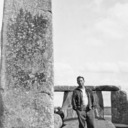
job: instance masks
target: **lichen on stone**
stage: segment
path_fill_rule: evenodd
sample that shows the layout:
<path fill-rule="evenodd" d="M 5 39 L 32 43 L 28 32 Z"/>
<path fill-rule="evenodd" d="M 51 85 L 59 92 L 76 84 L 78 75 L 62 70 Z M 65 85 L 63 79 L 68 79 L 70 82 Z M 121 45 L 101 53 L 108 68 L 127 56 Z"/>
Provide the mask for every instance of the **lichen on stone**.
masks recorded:
<path fill-rule="evenodd" d="M 47 50 L 49 50 L 46 38 L 45 37 L 47 33 L 48 24 L 48 20 L 41 15 L 37 15 L 33 16 L 30 12 L 20 9 L 20 10 L 15 19 L 10 19 L 10 21 L 8 24 L 7 38 L 8 42 L 6 45 L 7 52 L 6 53 L 6 63 L 7 69 L 6 74 L 8 81 L 8 87 L 15 88 L 19 87 L 24 88 L 28 90 L 34 86 L 41 86 L 44 84 L 43 83 L 47 82 L 47 71 L 48 59 L 47 61 L 43 59 L 43 55 L 50 51 Z"/>

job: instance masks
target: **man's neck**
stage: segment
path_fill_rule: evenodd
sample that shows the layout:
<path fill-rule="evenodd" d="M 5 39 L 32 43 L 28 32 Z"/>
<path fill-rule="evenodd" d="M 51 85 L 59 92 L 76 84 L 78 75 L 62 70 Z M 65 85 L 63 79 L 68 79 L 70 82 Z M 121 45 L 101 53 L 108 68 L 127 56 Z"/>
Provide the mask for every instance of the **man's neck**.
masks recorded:
<path fill-rule="evenodd" d="M 81 89 L 85 89 L 84 85 L 79 88 Z"/>

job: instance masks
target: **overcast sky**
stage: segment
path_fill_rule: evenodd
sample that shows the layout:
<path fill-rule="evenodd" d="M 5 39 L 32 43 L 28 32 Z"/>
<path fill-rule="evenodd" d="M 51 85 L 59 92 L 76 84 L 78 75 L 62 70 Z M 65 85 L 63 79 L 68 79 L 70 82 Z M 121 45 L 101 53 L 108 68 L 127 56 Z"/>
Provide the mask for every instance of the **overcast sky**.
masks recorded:
<path fill-rule="evenodd" d="M 52 0 L 53 22 L 53 32 L 54 54 L 54 61 L 55 85 L 76 85 L 76 77 L 79 75 L 83 75 L 86 81 L 85 85 L 98 85 L 109 84 L 120 85 L 124 89 L 128 89 L 126 86 L 128 83 L 128 34 L 128 0 Z M 0 20 L 2 22 L 3 4 L 3 0 L 0 0 Z M 1 28 L 1 22 L 0 23 Z"/>
<path fill-rule="evenodd" d="M 86 80 L 86 84 L 92 84 L 96 85 L 103 84 L 110 84 L 119 85 L 125 88 L 128 83 L 128 34 L 128 0 L 53 0 L 53 33 L 54 49 L 55 71 L 55 84 L 76 84 L 76 80 L 75 80 L 78 75 L 83 75 Z"/>
<path fill-rule="evenodd" d="M 76 85 L 76 77 L 79 75 L 84 75 L 86 82 L 85 84 L 90 85 L 103 85 L 105 84 L 121 86 L 122 90 L 128 90 L 128 40 L 128 0 L 53 0 L 53 30 L 54 54 L 55 66 L 54 70 L 55 76 L 55 85 Z M 110 96 L 108 93 L 104 93 L 105 101 L 105 105 L 110 105 Z M 58 95 L 55 95 L 56 102 L 59 101 Z"/>

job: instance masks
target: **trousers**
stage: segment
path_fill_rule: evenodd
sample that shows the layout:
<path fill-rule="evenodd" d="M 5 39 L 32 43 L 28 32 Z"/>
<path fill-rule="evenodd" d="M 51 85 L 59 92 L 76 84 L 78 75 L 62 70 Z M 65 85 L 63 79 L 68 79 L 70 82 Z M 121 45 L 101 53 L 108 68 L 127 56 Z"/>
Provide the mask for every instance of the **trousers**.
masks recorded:
<path fill-rule="evenodd" d="M 86 111 L 88 110 L 76 110 L 77 116 L 78 114 L 79 128 L 95 128 L 95 119 L 94 110 L 92 109 L 90 110 Z"/>

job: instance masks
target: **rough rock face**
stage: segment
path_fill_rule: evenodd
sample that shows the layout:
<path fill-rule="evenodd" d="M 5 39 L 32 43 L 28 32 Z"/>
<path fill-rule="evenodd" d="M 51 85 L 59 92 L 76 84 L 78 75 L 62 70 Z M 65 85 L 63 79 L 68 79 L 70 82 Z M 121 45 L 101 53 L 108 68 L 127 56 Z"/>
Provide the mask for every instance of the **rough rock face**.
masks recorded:
<path fill-rule="evenodd" d="M 63 102 L 62 106 L 62 110 L 64 114 L 64 119 L 74 118 L 78 117 L 77 116 L 76 112 L 72 109 L 72 96 L 73 92 L 67 92 L 69 91 L 65 92 L 64 93 Z"/>
<path fill-rule="evenodd" d="M 96 118 L 99 117 L 97 118 L 104 119 L 104 107 L 103 100 L 103 96 L 101 91 L 95 91 L 94 93 L 94 97 L 97 110 L 97 112 L 95 111 Z"/>
<path fill-rule="evenodd" d="M 112 113 L 112 121 L 113 123 L 124 124 L 128 124 L 128 97 L 126 92 L 122 91 L 118 91 L 116 92 L 111 92 L 111 99 Z"/>
<path fill-rule="evenodd" d="M 4 109 L 2 115 L 1 124 L 1 128 L 54 128 L 53 100 L 53 67 L 52 65 L 53 61 L 52 52 L 53 54 L 52 33 L 52 25 L 51 21 L 52 17 L 51 10 L 51 0 L 6 0 L 4 5 L 4 12 L 2 36 L 1 43 L 2 41 L 2 64 L 1 77 L 1 88 L 4 90 L 1 92 Z"/>
<path fill-rule="evenodd" d="M 54 115 L 54 128 L 61 128 L 62 124 L 62 120 L 60 116 L 61 115 L 55 114 Z"/>

